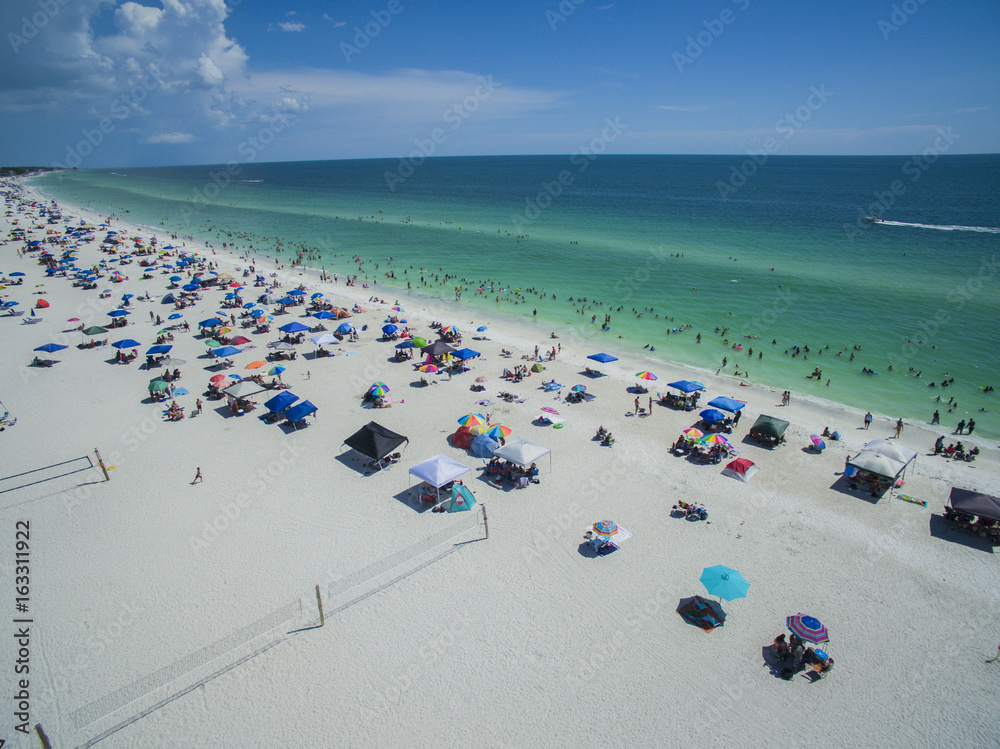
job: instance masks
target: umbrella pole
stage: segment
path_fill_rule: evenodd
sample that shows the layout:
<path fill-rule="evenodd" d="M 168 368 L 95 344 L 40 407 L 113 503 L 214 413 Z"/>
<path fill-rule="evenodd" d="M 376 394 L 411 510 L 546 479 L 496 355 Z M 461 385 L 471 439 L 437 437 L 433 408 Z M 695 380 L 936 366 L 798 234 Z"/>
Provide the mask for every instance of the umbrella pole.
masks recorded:
<path fill-rule="evenodd" d="M 485 505 L 481 504 L 483 519 L 485 530 L 485 539 L 488 539 L 489 537 L 488 519 L 485 508 Z"/>

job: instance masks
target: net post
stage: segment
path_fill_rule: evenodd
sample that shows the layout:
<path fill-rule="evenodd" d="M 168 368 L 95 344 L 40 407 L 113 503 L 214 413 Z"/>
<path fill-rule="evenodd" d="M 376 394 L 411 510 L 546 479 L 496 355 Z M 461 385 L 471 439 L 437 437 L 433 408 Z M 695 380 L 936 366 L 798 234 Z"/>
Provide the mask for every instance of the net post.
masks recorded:
<path fill-rule="evenodd" d="M 318 605 L 320 620 L 320 627 L 323 627 L 325 624 L 325 620 L 323 607 L 320 590 L 320 586 L 316 584 L 316 596 Z"/>
<path fill-rule="evenodd" d="M 489 537 L 488 519 L 484 503 L 480 505 L 482 510 L 484 526 L 485 528 L 485 538 L 488 539 Z"/>
<path fill-rule="evenodd" d="M 100 454 L 98 449 L 96 447 L 94 451 L 97 458 L 98 463 L 102 471 L 106 481 L 110 481 L 110 477 L 107 469 Z"/>

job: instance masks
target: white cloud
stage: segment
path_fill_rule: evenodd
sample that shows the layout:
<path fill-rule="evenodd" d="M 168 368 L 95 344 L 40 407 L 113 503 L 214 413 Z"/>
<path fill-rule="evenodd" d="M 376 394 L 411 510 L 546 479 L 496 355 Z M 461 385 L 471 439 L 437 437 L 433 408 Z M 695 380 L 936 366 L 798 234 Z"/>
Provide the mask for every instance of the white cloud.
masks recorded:
<path fill-rule="evenodd" d="M 161 133 L 143 138 L 142 142 L 146 144 L 181 144 L 193 142 L 198 139 L 191 133 L 173 132 L 171 133 Z"/>
<path fill-rule="evenodd" d="M 989 110 L 991 108 L 988 106 L 977 106 L 975 107 L 970 107 L 957 110 L 955 114 L 963 114 L 976 113 Z"/>
<path fill-rule="evenodd" d="M 278 25 L 283 31 L 288 32 L 299 32 L 303 31 L 306 27 L 304 23 L 298 22 L 279 22 Z"/>

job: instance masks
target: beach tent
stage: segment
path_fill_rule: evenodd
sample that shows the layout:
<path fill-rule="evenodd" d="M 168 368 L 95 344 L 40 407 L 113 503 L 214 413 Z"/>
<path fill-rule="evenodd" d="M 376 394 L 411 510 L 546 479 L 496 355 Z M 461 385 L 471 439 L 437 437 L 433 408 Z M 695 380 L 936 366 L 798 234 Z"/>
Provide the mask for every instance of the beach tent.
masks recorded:
<path fill-rule="evenodd" d="M 288 333 L 295 333 L 307 331 L 311 328 L 308 326 L 298 321 L 294 321 L 279 327 L 280 331 Z"/>
<path fill-rule="evenodd" d="M 586 358 L 603 363 L 607 363 L 617 361 L 617 357 L 615 357 L 605 353 L 600 353 L 596 354 L 590 355 Z"/>
<path fill-rule="evenodd" d="M 281 392 L 264 403 L 265 408 L 275 414 L 277 414 L 286 409 L 300 398 L 287 390 Z"/>
<path fill-rule="evenodd" d="M 456 432 L 452 435 L 452 444 L 456 447 L 463 449 L 470 449 L 472 437 L 471 435 L 469 426 L 460 426 Z"/>
<path fill-rule="evenodd" d="M 471 442 L 470 449 L 474 456 L 484 459 L 488 459 L 493 457 L 499 445 L 498 441 L 485 432 L 475 437 Z"/>
<path fill-rule="evenodd" d="M 457 350 L 441 339 L 421 348 L 421 352 L 424 354 L 437 357 L 447 353 L 448 354 L 454 353 Z"/>
<path fill-rule="evenodd" d="M 957 511 L 1000 522 L 1000 498 L 982 493 L 956 488 L 952 488 L 950 495 L 950 506 Z"/>
<path fill-rule="evenodd" d="M 705 385 L 697 381 L 680 380 L 675 382 L 670 383 L 666 386 L 679 390 L 684 393 L 688 393 L 706 390 Z"/>
<path fill-rule="evenodd" d="M 456 484 L 452 487 L 451 498 L 442 503 L 442 508 L 448 512 L 468 511 L 475 505 L 476 500 L 471 491 L 465 486 L 461 484 Z"/>
<path fill-rule="evenodd" d="M 863 450 L 848 461 L 848 466 L 877 476 L 895 481 L 905 470 L 907 464 L 881 454 L 867 450 Z"/>
<path fill-rule="evenodd" d="M 865 445 L 863 450 L 876 453 L 883 456 L 906 465 L 915 460 L 918 454 L 915 451 L 897 443 L 886 440 L 872 440 Z"/>
<path fill-rule="evenodd" d="M 308 400 L 303 400 L 285 410 L 283 414 L 297 431 L 297 422 L 304 419 L 307 416 L 315 414 L 319 409 Z"/>
<path fill-rule="evenodd" d="M 692 624 L 701 628 L 706 632 L 710 632 L 715 628 L 723 624 L 727 615 L 719 603 L 698 595 L 680 600 L 677 612 Z"/>
<path fill-rule="evenodd" d="M 408 437 L 398 434 L 375 422 L 371 421 L 355 433 L 346 439 L 343 444 L 359 452 L 374 461 L 379 462 L 404 443 L 408 443 Z"/>
<path fill-rule="evenodd" d="M 776 440 L 780 439 L 784 434 L 790 424 L 788 421 L 765 415 L 760 415 L 751 427 L 749 431 L 751 435 L 759 435 Z"/>
<path fill-rule="evenodd" d="M 493 456 L 502 459 L 508 460 L 524 468 L 536 462 L 548 453 L 551 471 L 551 449 L 521 438 L 516 438 L 494 451 Z"/>
<path fill-rule="evenodd" d="M 438 501 L 440 501 L 440 487 L 452 482 L 469 473 L 472 469 L 441 454 L 438 454 L 410 468 L 408 473 L 438 490 Z"/>
<path fill-rule="evenodd" d="M 722 474 L 736 478 L 746 483 L 759 469 L 752 461 L 744 458 L 739 458 L 732 461 L 723 469 Z"/>
<path fill-rule="evenodd" d="M 744 407 L 747 403 L 726 397 L 718 397 L 708 402 L 708 406 L 733 413 L 737 412 Z"/>
<path fill-rule="evenodd" d="M 454 352 L 452 356 L 460 360 L 466 360 L 480 356 L 480 352 L 478 352 L 468 348 L 464 348 Z"/>

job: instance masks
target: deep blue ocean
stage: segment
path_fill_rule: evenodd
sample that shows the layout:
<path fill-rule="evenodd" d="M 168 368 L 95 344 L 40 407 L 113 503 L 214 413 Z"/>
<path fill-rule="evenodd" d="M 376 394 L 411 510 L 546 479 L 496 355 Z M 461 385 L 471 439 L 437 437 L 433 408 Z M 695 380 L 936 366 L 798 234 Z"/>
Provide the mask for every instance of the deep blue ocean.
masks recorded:
<path fill-rule="evenodd" d="M 413 164 L 394 159 L 69 171 L 35 178 L 50 195 L 153 227 L 265 255 L 376 281 L 381 295 L 426 294 L 474 311 L 477 318 L 511 314 L 542 331 L 588 339 L 584 346 L 620 354 L 638 352 L 714 370 L 748 372 L 749 380 L 927 423 L 937 407 L 944 428 L 974 417 L 978 433 L 1000 440 L 1000 403 L 980 387 L 997 384 L 1000 359 L 1000 155 L 921 157 L 769 157 L 761 165 L 745 156 L 550 156 L 436 158 Z M 822 379 L 806 379 L 818 366 Z M 465 310 L 454 321 L 472 319 Z M 874 214 L 885 222 L 865 223 Z"/>

